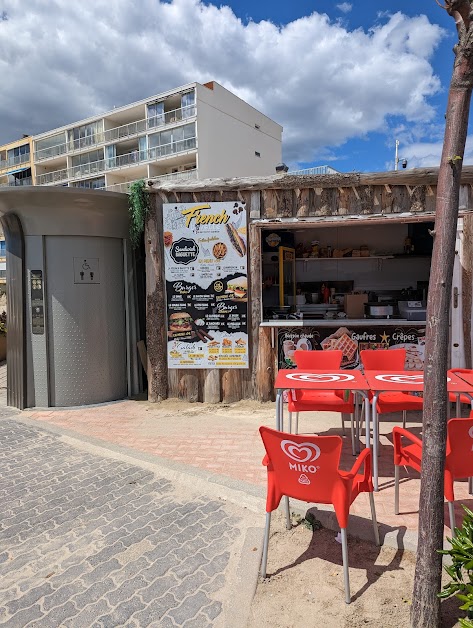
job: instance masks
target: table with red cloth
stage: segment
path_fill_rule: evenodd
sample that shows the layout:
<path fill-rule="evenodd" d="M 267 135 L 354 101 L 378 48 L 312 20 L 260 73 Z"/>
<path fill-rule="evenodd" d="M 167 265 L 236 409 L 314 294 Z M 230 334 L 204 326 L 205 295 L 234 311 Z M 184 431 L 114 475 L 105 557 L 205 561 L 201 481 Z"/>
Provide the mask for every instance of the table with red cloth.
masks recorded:
<path fill-rule="evenodd" d="M 378 491 L 378 457 L 379 435 L 377 412 L 377 402 L 380 394 L 384 392 L 423 392 L 424 388 L 424 371 L 372 371 L 366 370 L 364 374 L 368 385 L 368 389 L 374 394 L 371 402 L 373 430 L 373 482 L 375 491 Z M 473 394 L 473 385 L 468 383 L 450 371 L 447 375 L 447 391 L 458 395 L 462 393 Z"/>
<path fill-rule="evenodd" d="M 276 397 L 276 429 L 283 431 L 284 424 L 283 407 L 283 394 L 285 390 L 294 395 L 293 391 L 300 390 L 332 391 L 337 390 L 341 391 L 345 390 L 362 395 L 365 414 L 367 441 L 366 446 L 370 446 L 369 442 L 371 413 L 369 408 L 368 385 L 366 380 L 361 371 L 336 370 L 296 369 L 284 369 L 278 371 L 275 381 Z M 359 429 L 357 424 L 357 436 L 359 436 Z"/>

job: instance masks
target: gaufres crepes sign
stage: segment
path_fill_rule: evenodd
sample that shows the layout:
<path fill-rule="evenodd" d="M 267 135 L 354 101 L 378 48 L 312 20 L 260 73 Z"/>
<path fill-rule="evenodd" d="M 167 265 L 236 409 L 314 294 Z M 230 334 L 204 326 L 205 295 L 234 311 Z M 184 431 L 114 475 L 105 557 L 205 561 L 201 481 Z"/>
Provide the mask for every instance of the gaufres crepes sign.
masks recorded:
<path fill-rule="evenodd" d="M 248 297 L 247 274 L 247 225 L 245 204 L 238 201 L 227 202 L 182 204 L 163 204 L 163 218 L 167 312 L 168 368 L 248 368 L 248 328 L 247 317 Z"/>

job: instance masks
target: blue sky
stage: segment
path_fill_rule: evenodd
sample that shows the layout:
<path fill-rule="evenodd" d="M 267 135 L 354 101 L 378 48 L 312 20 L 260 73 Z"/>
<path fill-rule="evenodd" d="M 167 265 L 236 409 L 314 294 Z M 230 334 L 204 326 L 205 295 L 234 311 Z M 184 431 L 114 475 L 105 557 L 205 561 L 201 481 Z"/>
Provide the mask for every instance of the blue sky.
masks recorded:
<path fill-rule="evenodd" d="M 39 133 L 190 82 L 217 81 L 284 126 L 283 157 L 292 169 L 327 164 L 343 172 L 393 170 L 395 138 L 400 140 L 400 157 L 408 160 L 408 167 L 438 166 L 444 128 L 444 114 L 453 61 L 452 49 L 457 39 L 453 20 L 432 0 L 356 0 L 339 2 L 296 0 L 290 2 L 237 0 L 215 3 L 193 0 L 96 0 L 92 3 L 75 0 L 0 0 L 0 73 L 3 82 L 0 92 L 0 144 L 18 138 L 23 133 Z M 473 163 L 473 142 L 468 139 L 464 163 Z"/>
<path fill-rule="evenodd" d="M 453 19 L 432 0 L 352 0 L 351 2 L 318 0 L 311 1 L 305 0 L 290 2 L 271 2 L 267 0 L 256 2 L 249 0 L 238 0 L 227 3 L 238 17 L 245 21 L 271 20 L 277 24 L 283 25 L 308 15 L 315 11 L 325 13 L 334 21 L 340 21 L 351 31 L 358 29 L 367 31 L 381 20 L 383 14 L 387 15 L 399 12 L 411 17 L 426 15 L 430 22 L 441 26 L 444 32 L 434 53 L 430 60 L 434 72 L 440 79 L 441 89 L 428 100 L 435 110 L 433 122 L 438 127 L 433 138 L 426 136 L 426 140 L 433 139 L 435 144 L 441 142 L 443 136 L 444 118 L 454 58 L 452 49 L 457 40 L 457 36 Z M 394 169 L 395 139 L 399 137 L 399 159 L 406 158 L 409 166 L 438 165 L 438 163 L 420 163 L 416 156 L 409 153 L 410 141 L 402 142 L 405 132 L 396 133 L 396 129 L 408 124 L 403 115 L 392 115 L 387 118 L 387 128 L 382 131 L 369 133 L 366 137 L 349 139 L 343 146 L 333 151 L 332 158 L 326 163 L 339 170 L 346 172 L 353 170 L 374 171 Z M 299 162 L 299 167 L 304 168 L 319 164 L 319 162 Z M 472 157 L 469 163 L 473 163 Z"/>

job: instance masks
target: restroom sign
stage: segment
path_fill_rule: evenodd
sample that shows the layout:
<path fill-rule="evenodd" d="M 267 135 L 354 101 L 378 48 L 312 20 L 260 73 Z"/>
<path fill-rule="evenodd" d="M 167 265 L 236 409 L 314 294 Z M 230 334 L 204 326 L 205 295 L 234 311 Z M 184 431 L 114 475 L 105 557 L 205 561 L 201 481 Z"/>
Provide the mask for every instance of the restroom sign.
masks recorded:
<path fill-rule="evenodd" d="M 99 284 L 100 282 L 99 258 L 79 257 L 73 257 L 74 277 L 74 284 Z"/>

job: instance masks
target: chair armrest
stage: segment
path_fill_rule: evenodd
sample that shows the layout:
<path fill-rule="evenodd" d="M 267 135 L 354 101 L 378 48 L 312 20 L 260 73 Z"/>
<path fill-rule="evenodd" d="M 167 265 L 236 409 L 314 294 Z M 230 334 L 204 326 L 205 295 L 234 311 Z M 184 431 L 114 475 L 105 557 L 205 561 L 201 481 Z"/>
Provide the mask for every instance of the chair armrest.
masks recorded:
<path fill-rule="evenodd" d="M 403 449 L 401 439 L 405 438 L 415 445 L 422 449 L 422 440 L 406 429 L 395 426 L 392 432 L 393 436 L 394 454 L 394 464 L 400 464 L 400 457 Z"/>
<path fill-rule="evenodd" d="M 371 471 L 372 453 L 369 448 L 364 448 L 356 460 L 351 470 L 347 473 L 345 477 L 353 479 L 358 473 L 362 465 L 364 465 L 363 480 L 371 480 Z"/>

